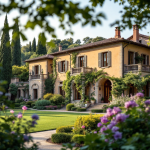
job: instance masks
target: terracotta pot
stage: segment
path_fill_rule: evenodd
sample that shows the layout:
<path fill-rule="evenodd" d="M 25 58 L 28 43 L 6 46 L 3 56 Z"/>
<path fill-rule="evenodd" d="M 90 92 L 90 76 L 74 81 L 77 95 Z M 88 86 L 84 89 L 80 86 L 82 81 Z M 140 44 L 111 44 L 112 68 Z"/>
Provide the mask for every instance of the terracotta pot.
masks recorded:
<path fill-rule="evenodd" d="M 90 101 L 85 101 L 88 103 L 90 103 Z"/>
<path fill-rule="evenodd" d="M 95 100 L 91 100 L 91 103 L 94 104 L 95 104 Z"/>

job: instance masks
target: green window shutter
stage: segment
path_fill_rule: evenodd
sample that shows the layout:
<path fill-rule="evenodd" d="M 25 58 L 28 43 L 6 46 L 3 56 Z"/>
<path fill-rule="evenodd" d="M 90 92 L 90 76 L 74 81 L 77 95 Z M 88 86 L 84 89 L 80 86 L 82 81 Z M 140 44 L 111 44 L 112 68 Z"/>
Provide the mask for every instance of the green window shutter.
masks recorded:
<path fill-rule="evenodd" d="M 79 67 L 78 62 L 78 56 L 76 56 L 76 68 L 78 68 Z"/>
<path fill-rule="evenodd" d="M 98 67 L 102 67 L 102 59 L 101 59 L 102 57 L 102 53 L 98 53 Z"/>
<path fill-rule="evenodd" d="M 149 65 L 149 55 L 147 55 L 147 65 Z"/>
<path fill-rule="evenodd" d="M 32 66 L 32 75 L 34 75 L 34 66 Z"/>
<path fill-rule="evenodd" d="M 138 57 L 138 52 L 135 52 L 135 57 Z M 138 62 L 134 57 L 135 61 L 135 64 L 138 64 Z"/>
<path fill-rule="evenodd" d="M 58 72 L 61 72 L 61 62 L 58 62 Z"/>
<path fill-rule="evenodd" d="M 110 68 L 111 64 L 111 51 L 108 51 L 108 65 Z"/>
<path fill-rule="evenodd" d="M 88 56 L 84 55 L 84 67 L 87 67 L 87 57 Z"/>
<path fill-rule="evenodd" d="M 65 72 L 67 72 L 68 68 L 68 61 L 65 60 Z"/>
<path fill-rule="evenodd" d="M 41 65 L 39 65 L 38 68 L 38 73 L 40 76 L 41 72 Z"/>
<path fill-rule="evenodd" d="M 128 65 L 130 65 L 130 51 L 128 51 Z"/>

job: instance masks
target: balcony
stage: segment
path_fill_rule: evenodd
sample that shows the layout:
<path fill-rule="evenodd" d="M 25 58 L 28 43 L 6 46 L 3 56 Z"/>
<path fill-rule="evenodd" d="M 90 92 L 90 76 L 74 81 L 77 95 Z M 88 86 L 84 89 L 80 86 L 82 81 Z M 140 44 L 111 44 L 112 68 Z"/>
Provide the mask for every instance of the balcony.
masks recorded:
<path fill-rule="evenodd" d="M 45 80 L 46 79 L 49 77 L 49 74 L 39 74 L 37 75 L 31 75 L 29 76 L 30 80 L 35 79 Z"/>
<path fill-rule="evenodd" d="M 77 74 L 82 73 L 84 74 L 89 73 L 93 71 L 93 68 L 81 67 L 79 68 L 72 68 L 71 72 L 72 70 L 71 74 L 73 75 Z"/>
<path fill-rule="evenodd" d="M 31 79 L 40 79 L 40 75 L 31 75 Z"/>
<path fill-rule="evenodd" d="M 134 64 L 130 65 L 124 65 L 124 73 L 132 72 L 133 73 L 141 72 L 150 73 L 150 66 L 148 65 L 137 64 Z"/>

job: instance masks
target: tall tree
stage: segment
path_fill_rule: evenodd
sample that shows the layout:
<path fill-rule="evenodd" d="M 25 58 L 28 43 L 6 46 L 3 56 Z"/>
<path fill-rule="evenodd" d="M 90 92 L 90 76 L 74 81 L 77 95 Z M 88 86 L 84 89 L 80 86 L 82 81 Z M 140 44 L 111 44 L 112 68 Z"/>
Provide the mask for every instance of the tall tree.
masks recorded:
<path fill-rule="evenodd" d="M 1 81 L 2 80 L 6 80 L 7 82 L 7 84 L 5 86 L 6 91 L 8 91 L 9 86 L 11 79 L 12 70 L 12 66 L 11 61 L 12 61 L 11 56 L 11 51 L 10 42 L 9 31 L 6 29 L 9 27 L 7 17 L 7 15 L 6 15 L 4 24 L 4 28 L 3 33 L 1 39 L 0 57 L 0 62 L 2 65 L 2 70 L 0 74 Z"/>
<path fill-rule="evenodd" d="M 75 43 L 76 44 L 80 45 L 81 43 L 80 39 L 77 39 Z"/>
<path fill-rule="evenodd" d="M 93 38 L 87 37 L 86 37 L 83 39 L 84 43 L 84 44 L 91 43 L 92 39 Z"/>
<path fill-rule="evenodd" d="M 12 49 L 11 47 L 12 55 L 12 65 L 22 66 L 21 65 L 21 47 L 20 43 L 19 28 L 18 23 L 16 20 L 14 31 L 13 29 L 12 37 L 12 41 L 11 45 Z"/>
<path fill-rule="evenodd" d="M 29 52 L 31 52 L 31 42 L 29 42 Z"/>
<path fill-rule="evenodd" d="M 34 38 L 32 42 L 31 52 L 32 50 L 32 52 L 36 52 L 36 39 Z"/>
<path fill-rule="evenodd" d="M 42 34 L 39 35 L 38 43 L 37 47 L 36 54 L 40 55 L 43 54 L 47 54 L 46 47 L 46 45 L 43 45 L 42 42 Z"/>

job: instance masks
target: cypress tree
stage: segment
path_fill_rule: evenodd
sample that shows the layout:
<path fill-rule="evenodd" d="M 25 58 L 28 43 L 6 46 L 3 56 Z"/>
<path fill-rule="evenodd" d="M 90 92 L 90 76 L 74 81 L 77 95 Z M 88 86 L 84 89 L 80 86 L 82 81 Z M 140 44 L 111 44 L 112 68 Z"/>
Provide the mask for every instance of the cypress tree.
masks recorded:
<path fill-rule="evenodd" d="M 34 38 L 32 42 L 31 52 L 32 50 L 32 52 L 36 52 L 36 39 Z"/>
<path fill-rule="evenodd" d="M 12 34 L 12 44 L 11 42 L 12 48 L 12 65 L 22 66 L 21 65 L 21 47 L 20 42 L 19 29 L 18 22 L 16 22 L 15 25 L 15 27 Z"/>
<path fill-rule="evenodd" d="M 38 43 L 36 53 L 39 55 L 43 54 L 47 54 L 46 48 L 47 47 L 43 45 L 41 41 L 42 37 L 42 35 L 41 33 L 39 37 L 41 38 L 38 39 Z"/>
<path fill-rule="evenodd" d="M 29 42 L 29 52 L 31 52 L 31 42 Z"/>
<path fill-rule="evenodd" d="M 0 62 L 2 65 L 2 70 L 0 74 L 1 81 L 2 80 L 8 81 L 7 82 L 6 86 L 5 84 L 4 86 L 6 90 L 7 93 L 8 91 L 9 85 L 11 80 L 12 68 L 11 59 L 12 61 L 11 57 L 11 53 L 10 40 L 8 26 L 9 28 L 7 17 L 7 15 L 6 15 L 4 24 L 4 28 L 3 33 L 1 39 L 0 57 Z"/>

